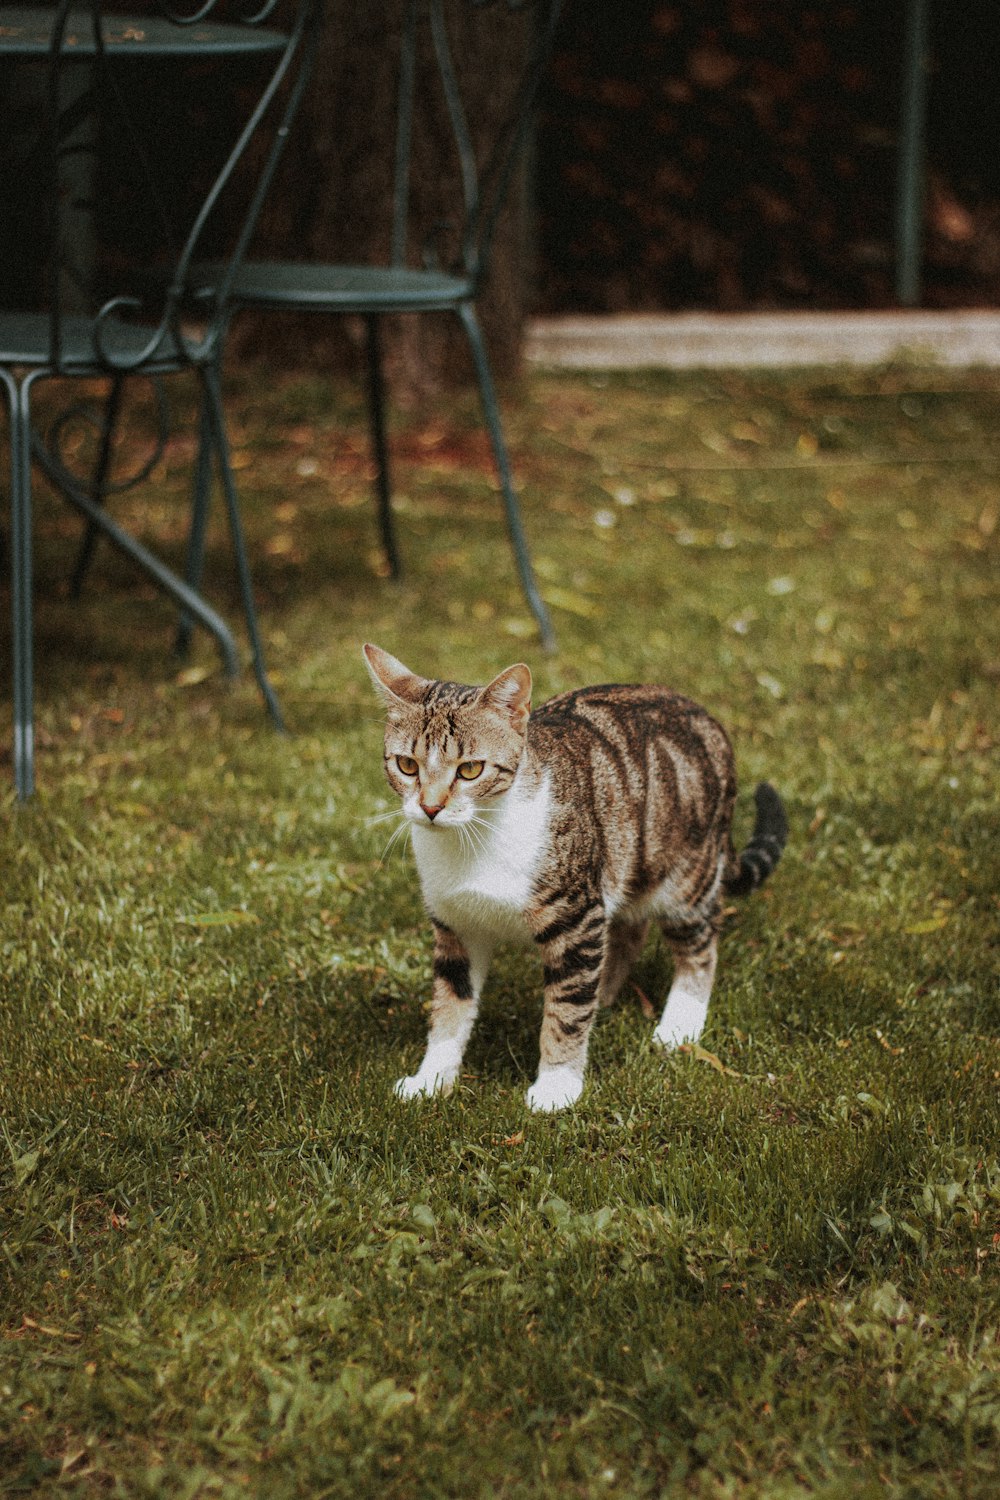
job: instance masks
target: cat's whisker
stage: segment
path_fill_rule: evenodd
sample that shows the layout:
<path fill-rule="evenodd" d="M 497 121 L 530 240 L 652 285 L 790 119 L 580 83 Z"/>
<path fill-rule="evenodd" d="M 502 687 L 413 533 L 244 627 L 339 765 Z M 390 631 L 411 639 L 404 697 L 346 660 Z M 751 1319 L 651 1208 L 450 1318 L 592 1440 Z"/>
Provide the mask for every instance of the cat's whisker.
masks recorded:
<path fill-rule="evenodd" d="M 396 836 L 387 846 L 379 862 L 379 868 L 384 867 L 388 861 L 392 853 L 397 847 L 401 849 L 405 847 Z"/>
<path fill-rule="evenodd" d="M 503 847 L 502 843 L 491 836 L 495 833 L 495 823 L 492 817 L 475 812 L 465 826 L 470 830 L 470 840 L 477 853 L 487 856 L 500 867 L 510 867 L 510 861 L 507 850 Z"/>
<path fill-rule="evenodd" d="M 464 853 L 475 852 L 475 846 L 468 829 L 468 825 L 463 824 L 457 826 L 457 830 L 460 846 L 461 844 Z"/>
<path fill-rule="evenodd" d="M 486 833 L 489 827 L 488 820 L 474 813 L 473 815 L 461 828 L 463 839 L 474 853 L 485 854 L 488 848 Z"/>
<path fill-rule="evenodd" d="M 467 850 L 477 850 L 479 846 L 476 838 L 473 819 L 470 819 L 456 826 L 461 844 Z"/>
<path fill-rule="evenodd" d="M 474 819 L 470 825 L 470 835 L 474 843 L 480 852 L 485 854 L 489 854 L 489 842 L 488 838 L 489 826 L 484 820 Z"/>
<path fill-rule="evenodd" d="M 401 817 L 399 824 L 393 831 L 384 849 L 379 862 L 380 868 L 384 865 L 395 847 L 403 841 L 410 830 L 411 826 L 408 819 Z"/>
<path fill-rule="evenodd" d="M 365 820 L 365 827 L 369 829 L 375 828 L 382 824 L 392 821 L 399 818 L 400 814 L 398 810 L 373 816 Z"/>

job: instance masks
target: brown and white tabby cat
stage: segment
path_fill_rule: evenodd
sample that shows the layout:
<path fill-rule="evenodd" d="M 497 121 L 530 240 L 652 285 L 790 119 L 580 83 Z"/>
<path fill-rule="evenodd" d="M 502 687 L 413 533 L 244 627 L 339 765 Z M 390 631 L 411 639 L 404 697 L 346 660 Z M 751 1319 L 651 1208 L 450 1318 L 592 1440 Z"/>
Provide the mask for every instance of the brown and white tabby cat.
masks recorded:
<path fill-rule="evenodd" d="M 450 1090 L 458 1075 L 493 949 L 502 940 L 534 940 L 545 965 L 539 1072 L 526 1097 L 532 1110 L 557 1110 L 575 1103 L 582 1090 L 589 1034 L 598 1007 L 614 1001 L 655 919 L 674 953 L 675 977 L 653 1038 L 668 1049 L 698 1039 L 705 1021 L 715 970 L 722 897 L 752 890 L 775 868 L 787 836 L 787 819 L 778 793 L 764 782 L 756 790 L 756 826 L 748 847 L 737 857 L 729 833 L 736 787 L 732 748 L 723 729 L 697 704 L 662 687 L 614 685 L 584 688 L 559 695 L 530 713 L 531 673 L 523 663 L 509 667 L 484 688 L 424 679 L 377 646 L 363 647 L 370 675 L 387 708 L 384 747 L 385 771 L 409 824 L 423 895 L 434 929 L 433 989 L 427 1049 L 418 1071 L 395 1085 L 401 1099 Z"/>

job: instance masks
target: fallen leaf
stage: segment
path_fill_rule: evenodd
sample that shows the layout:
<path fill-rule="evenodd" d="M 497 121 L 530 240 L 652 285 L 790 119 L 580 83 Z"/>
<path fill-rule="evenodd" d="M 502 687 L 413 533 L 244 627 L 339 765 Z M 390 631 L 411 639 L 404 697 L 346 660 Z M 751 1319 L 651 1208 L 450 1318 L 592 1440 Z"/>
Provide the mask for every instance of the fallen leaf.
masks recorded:
<path fill-rule="evenodd" d="M 641 1010 L 643 1015 L 648 1019 L 656 1019 L 657 1012 L 653 1004 L 645 993 L 637 984 L 633 982 L 632 987 L 639 1000 Z"/>
<path fill-rule="evenodd" d="M 185 669 L 178 673 L 175 679 L 175 684 L 180 687 L 188 687 L 195 686 L 206 680 L 211 674 L 211 669 L 204 666 L 194 666 Z"/>
<path fill-rule="evenodd" d="M 244 910 L 238 910 L 198 913 L 179 918 L 180 924 L 206 928 L 223 927 L 254 924 L 259 923 L 259 918 L 254 914 Z"/>
<path fill-rule="evenodd" d="M 26 1315 L 22 1317 L 22 1326 L 26 1329 L 44 1334 L 48 1336 L 77 1341 L 81 1338 L 80 1334 L 46 1325 L 40 1323 Z"/>
<path fill-rule="evenodd" d="M 928 934 L 940 930 L 948 924 L 948 915 L 940 915 L 935 917 L 925 919 L 909 925 L 904 928 L 905 933 L 909 935 L 919 935 Z"/>
<path fill-rule="evenodd" d="M 126 801 L 119 804 L 117 810 L 119 815 L 128 817 L 141 818 L 148 818 L 152 816 L 152 810 L 148 805 L 136 802 L 132 802 Z"/>
<path fill-rule="evenodd" d="M 727 1066 L 714 1054 L 696 1043 L 686 1043 L 681 1045 L 679 1050 L 688 1054 L 698 1061 L 706 1063 L 715 1070 L 724 1075 L 737 1078 L 741 1076 L 738 1071 Z"/>
<path fill-rule="evenodd" d="M 35 1149 L 23 1153 L 14 1159 L 13 1164 L 15 1183 L 20 1186 L 34 1172 L 40 1158 L 40 1150 Z"/>
<path fill-rule="evenodd" d="M 290 557 L 294 555 L 296 550 L 296 538 L 292 533 L 284 532 L 276 534 L 267 540 L 263 548 L 266 554 L 273 557 Z"/>
<path fill-rule="evenodd" d="M 511 617 L 503 621 L 502 627 L 505 633 L 519 639 L 525 639 L 533 636 L 535 627 L 532 621 L 523 618 Z"/>
<path fill-rule="evenodd" d="M 584 619 L 599 619 L 604 611 L 598 603 L 582 594 L 577 594 L 572 588 L 561 588 L 555 583 L 551 583 L 544 593 L 544 600 L 557 609 L 564 609 L 572 615 L 580 615 Z"/>

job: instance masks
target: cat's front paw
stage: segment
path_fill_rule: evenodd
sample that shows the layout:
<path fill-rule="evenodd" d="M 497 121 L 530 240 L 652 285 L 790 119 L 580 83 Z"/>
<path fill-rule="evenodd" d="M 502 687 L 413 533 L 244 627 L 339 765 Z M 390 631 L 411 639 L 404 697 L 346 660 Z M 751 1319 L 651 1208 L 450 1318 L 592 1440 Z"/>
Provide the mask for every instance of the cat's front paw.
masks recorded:
<path fill-rule="evenodd" d="M 583 1075 L 570 1067 L 564 1066 L 540 1070 L 538 1077 L 527 1092 L 526 1099 L 529 1108 L 538 1112 L 553 1112 L 572 1106 L 580 1096 L 583 1086 Z"/>
<path fill-rule="evenodd" d="M 394 1093 L 396 1097 L 403 1100 L 449 1093 L 454 1085 L 454 1078 L 438 1072 L 429 1075 L 422 1071 L 414 1075 L 400 1078 L 394 1086 Z"/>
<path fill-rule="evenodd" d="M 430 1041 L 416 1074 L 399 1080 L 395 1086 L 395 1095 L 402 1100 L 450 1093 L 459 1075 L 463 1049 L 455 1040 L 447 1038 L 443 1041 Z"/>

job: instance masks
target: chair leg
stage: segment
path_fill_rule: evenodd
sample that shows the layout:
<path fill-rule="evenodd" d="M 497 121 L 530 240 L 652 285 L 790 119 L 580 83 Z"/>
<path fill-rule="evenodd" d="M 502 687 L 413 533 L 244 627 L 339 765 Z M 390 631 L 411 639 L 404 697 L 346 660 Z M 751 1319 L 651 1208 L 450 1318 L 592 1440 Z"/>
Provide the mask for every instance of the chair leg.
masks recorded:
<path fill-rule="evenodd" d="M 369 378 L 369 415 L 371 442 L 377 466 L 377 508 L 382 542 L 392 578 L 398 579 L 402 571 L 391 504 L 391 484 L 385 414 L 385 398 L 379 320 L 378 315 L 367 315 L 366 320 L 368 372 Z"/>
<path fill-rule="evenodd" d="M 458 309 L 473 357 L 487 429 L 490 437 L 504 500 L 508 529 L 525 596 L 540 630 L 543 648 L 547 651 L 556 650 L 556 639 L 549 615 L 536 583 L 512 477 L 493 380 L 478 320 L 471 304 L 465 303 Z"/>
<path fill-rule="evenodd" d="M 32 562 L 30 434 L 30 387 L 35 377 L 30 375 L 20 384 L 4 369 L 0 376 L 6 391 L 10 417 L 12 647 L 13 669 L 13 756 L 15 787 L 18 798 L 24 802 L 34 793 Z"/>
<path fill-rule="evenodd" d="M 227 510 L 235 561 L 256 678 L 270 716 L 276 728 L 283 731 L 285 726 L 277 698 L 267 676 L 253 597 L 252 582 L 245 546 L 234 477 L 231 466 L 221 394 L 219 372 L 215 366 L 207 365 L 199 367 L 208 428 L 218 460 Z"/>
<path fill-rule="evenodd" d="M 198 447 L 193 488 L 191 525 L 188 542 L 185 578 L 188 586 L 197 592 L 200 588 L 203 572 L 206 529 L 211 502 L 212 460 L 212 430 L 208 396 L 203 387 L 200 405 Z M 181 614 L 175 646 L 176 653 L 182 657 L 188 655 L 195 622 L 189 612 Z"/>
<path fill-rule="evenodd" d="M 96 504 L 103 505 L 106 496 L 114 439 L 124 391 L 124 375 L 115 375 L 112 380 L 101 428 L 101 436 L 91 491 L 92 498 Z M 88 520 L 70 584 L 71 597 L 78 598 L 91 563 L 99 532 L 95 523 Z"/>

